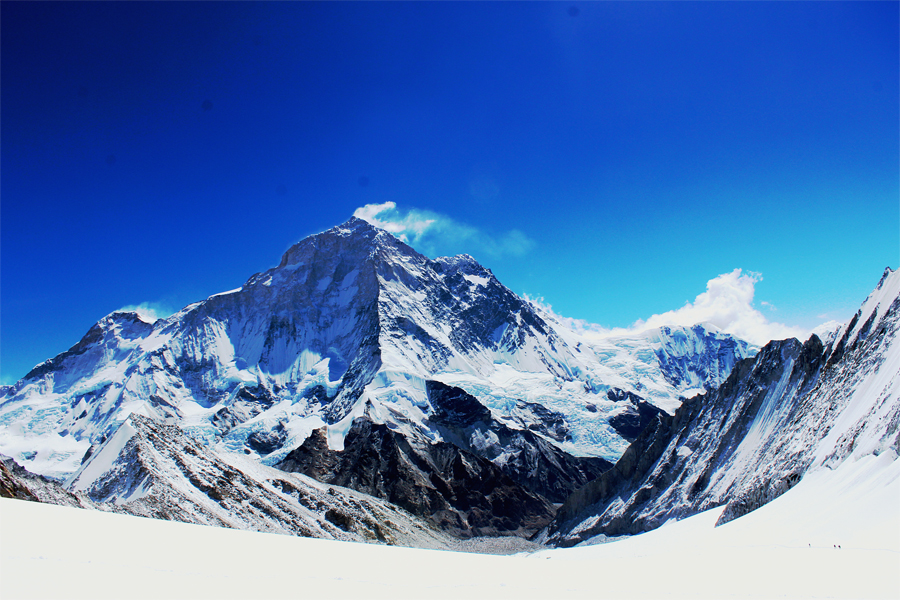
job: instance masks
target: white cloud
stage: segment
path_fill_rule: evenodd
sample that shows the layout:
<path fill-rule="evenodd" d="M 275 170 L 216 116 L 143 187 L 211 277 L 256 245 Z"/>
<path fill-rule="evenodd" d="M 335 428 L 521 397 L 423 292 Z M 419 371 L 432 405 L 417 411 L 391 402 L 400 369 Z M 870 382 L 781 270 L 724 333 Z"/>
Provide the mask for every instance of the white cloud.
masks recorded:
<path fill-rule="evenodd" d="M 434 255 L 449 247 L 465 247 L 464 251 L 474 255 L 481 253 L 493 258 L 504 256 L 521 256 L 529 252 L 535 243 L 523 233 L 514 229 L 497 236 L 492 236 L 476 228 L 456 221 L 444 215 L 430 211 L 416 209 L 400 210 L 393 201 L 380 204 L 368 204 L 355 210 L 353 215 L 391 233 L 403 241 L 412 245 L 426 254 Z"/>
<path fill-rule="evenodd" d="M 735 270 L 718 276 L 707 282 L 707 291 L 698 295 L 693 302 L 688 302 L 681 308 L 652 316 L 644 322 L 639 321 L 635 323 L 634 327 L 654 328 L 666 325 L 690 326 L 699 323 L 709 323 L 726 332 L 757 345 L 763 345 L 771 340 L 795 337 L 804 340 L 809 333 L 806 329 L 770 321 L 758 310 L 753 306 L 755 284 L 762 280 L 761 274 L 751 272 L 743 273 L 742 269 Z"/>
<path fill-rule="evenodd" d="M 689 327 L 699 323 L 707 323 L 756 345 L 762 346 L 774 339 L 797 338 L 804 341 L 811 332 L 803 328 L 770 321 L 753 305 L 755 286 L 762 278 L 761 274 L 736 269 L 732 272 L 719 275 L 707 282 L 707 290 L 696 297 L 693 302 L 688 302 L 681 308 L 652 316 L 645 320 L 637 320 L 631 327 L 608 329 L 580 320 L 560 316 L 553 312 L 551 306 L 538 299 L 529 299 L 538 309 L 551 316 L 563 325 L 588 337 L 600 338 L 616 335 L 626 335 L 666 326 L 682 326 Z"/>
<path fill-rule="evenodd" d="M 129 305 L 118 309 L 117 312 L 137 312 L 145 321 L 154 322 L 161 318 L 166 318 L 174 314 L 174 310 L 160 302 L 144 302 L 137 305 Z"/>

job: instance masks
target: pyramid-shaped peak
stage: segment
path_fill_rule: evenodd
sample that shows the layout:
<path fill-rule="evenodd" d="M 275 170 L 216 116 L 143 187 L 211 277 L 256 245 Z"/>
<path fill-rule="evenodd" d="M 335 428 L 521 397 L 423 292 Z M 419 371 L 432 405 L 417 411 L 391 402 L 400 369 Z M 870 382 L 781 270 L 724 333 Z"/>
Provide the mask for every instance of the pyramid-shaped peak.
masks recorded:
<path fill-rule="evenodd" d="M 324 232 L 325 234 L 348 235 L 357 235 L 362 234 L 364 235 L 374 233 L 376 234 L 380 231 L 385 231 L 368 222 L 355 216 L 351 216 L 347 221 Z"/>
<path fill-rule="evenodd" d="M 283 267 L 304 262 L 306 256 L 318 249 L 340 253 L 361 253 L 368 254 L 376 248 L 390 248 L 399 250 L 403 254 L 420 255 L 415 250 L 386 230 L 379 228 L 360 218 L 354 216 L 343 223 L 318 234 L 310 236 L 293 245 L 283 255 L 279 267 Z"/>

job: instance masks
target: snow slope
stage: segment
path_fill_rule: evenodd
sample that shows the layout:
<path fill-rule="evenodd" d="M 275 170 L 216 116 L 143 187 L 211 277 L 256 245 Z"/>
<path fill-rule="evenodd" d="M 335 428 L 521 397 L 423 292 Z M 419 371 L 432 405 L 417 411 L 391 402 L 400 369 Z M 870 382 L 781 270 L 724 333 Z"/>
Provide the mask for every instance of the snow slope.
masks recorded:
<path fill-rule="evenodd" d="M 5 598 L 284 598 L 295 597 L 334 598 L 598 598 L 897 598 L 900 594 L 900 463 L 885 455 L 870 455 L 813 473 L 776 500 L 736 521 L 715 528 L 721 507 L 637 536 L 601 545 L 500 556 L 411 549 L 253 533 L 88 511 L 7 499 L 0 499 L 0 594 Z"/>

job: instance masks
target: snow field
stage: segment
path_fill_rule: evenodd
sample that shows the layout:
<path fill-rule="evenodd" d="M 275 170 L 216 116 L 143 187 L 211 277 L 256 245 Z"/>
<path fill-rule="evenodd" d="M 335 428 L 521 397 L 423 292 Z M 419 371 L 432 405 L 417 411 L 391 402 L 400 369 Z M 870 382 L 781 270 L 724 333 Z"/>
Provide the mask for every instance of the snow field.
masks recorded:
<path fill-rule="evenodd" d="M 900 460 L 889 452 L 845 462 L 835 471 L 823 467 L 810 472 L 795 488 L 756 511 L 715 529 L 721 507 L 641 535 L 605 544 L 503 556 L 412 549 L 272 535 L 191 525 L 4 499 L 0 502 L 0 593 L 3 598 L 501 598 L 900 598 Z"/>

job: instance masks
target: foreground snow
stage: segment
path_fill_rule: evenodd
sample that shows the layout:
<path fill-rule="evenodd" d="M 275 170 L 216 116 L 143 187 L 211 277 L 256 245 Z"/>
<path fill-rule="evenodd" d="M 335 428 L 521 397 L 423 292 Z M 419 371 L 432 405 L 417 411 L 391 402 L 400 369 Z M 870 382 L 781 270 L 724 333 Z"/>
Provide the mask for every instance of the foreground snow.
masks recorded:
<path fill-rule="evenodd" d="M 823 467 L 808 473 L 796 487 L 759 510 L 714 529 L 721 507 L 639 536 L 600 545 L 509 556 L 493 556 L 327 541 L 205 527 L 3 499 L 0 503 L 0 595 L 4 598 L 288 598 L 406 598 L 489 598 L 609 597 L 664 598 L 830 597 L 861 598 L 900 597 L 900 460 L 891 452 L 844 463 L 835 471 Z"/>

